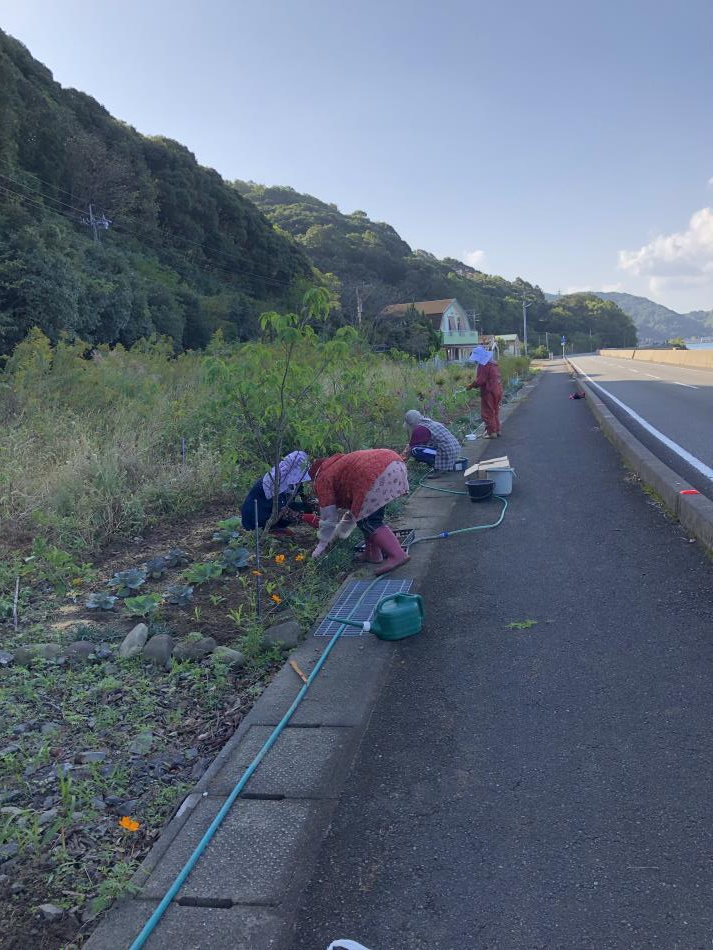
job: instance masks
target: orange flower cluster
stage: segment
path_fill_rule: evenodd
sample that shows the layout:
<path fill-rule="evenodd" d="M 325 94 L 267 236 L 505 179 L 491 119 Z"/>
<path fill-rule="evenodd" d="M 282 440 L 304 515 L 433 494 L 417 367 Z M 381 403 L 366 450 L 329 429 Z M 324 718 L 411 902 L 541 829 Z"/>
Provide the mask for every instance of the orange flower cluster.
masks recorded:
<path fill-rule="evenodd" d="M 126 830 L 132 832 L 138 831 L 140 824 L 139 822 L 127 816 L 122 816 L 119 821 L 119 825 Z"/>

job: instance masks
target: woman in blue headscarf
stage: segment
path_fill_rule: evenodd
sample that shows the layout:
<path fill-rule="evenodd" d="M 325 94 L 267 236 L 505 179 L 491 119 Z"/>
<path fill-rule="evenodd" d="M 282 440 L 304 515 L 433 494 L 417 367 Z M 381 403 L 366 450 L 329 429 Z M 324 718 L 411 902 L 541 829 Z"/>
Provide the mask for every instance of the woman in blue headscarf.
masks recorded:
<path fill-rule="evenodd" d="M 273 499 L 277 487 L 279 519 L 272 525 L 271 532 L 280 535 L 290 535 L 289 524 L 301 521 L 314 526 L 315 515 L 300 513 L 298 509 L 305 508 L 304 503 L 293 501 L 294 496 L 304 484 L 311 481 L 308 471 L 309 463 L 307 453 L 299 450 L 287 455 L 279 464 L 279 477 L 276 476 L 274 467 L 253 485 L 245 499 L 241 508 L 242 526 L 247 530 L 254 530 L 256 526 L 256 502 L 257 504 L 257 525 L 263 529 L 273 512 Z"/>

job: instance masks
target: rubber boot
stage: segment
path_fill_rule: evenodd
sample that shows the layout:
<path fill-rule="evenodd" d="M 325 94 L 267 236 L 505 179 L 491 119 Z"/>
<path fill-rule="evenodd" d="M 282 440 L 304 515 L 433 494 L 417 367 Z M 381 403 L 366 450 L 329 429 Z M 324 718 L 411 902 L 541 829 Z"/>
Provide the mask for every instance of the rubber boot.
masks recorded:
<path fill-rule="evenodd" d="M 381 563 L 383 559 L 381 548 L 374 542 L 372 534 L 365 542 L 365 549 L 363 553 L 357 555 L 356 560 L 363 563 Z"/>
<path fill-rule="evenodd" d="M 409 555 L 405 552 L 391 529 L 387 525 L 383 525 L 372 534 L 371 538 L 381 551 L 386 558 L 381 566 L 375 571 L 375 575 L 379 576 L 385 574 L 398 567 L 406 563 L 410 560 Z"/>

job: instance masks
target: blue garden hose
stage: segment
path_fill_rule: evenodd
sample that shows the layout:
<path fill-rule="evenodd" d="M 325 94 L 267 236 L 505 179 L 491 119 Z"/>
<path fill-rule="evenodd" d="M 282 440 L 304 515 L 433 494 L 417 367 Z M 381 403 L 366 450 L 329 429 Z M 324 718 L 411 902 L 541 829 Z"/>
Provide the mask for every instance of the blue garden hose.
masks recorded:
<path fill-rule="evenodd" d="M 243 774 L 204 834 L 188 860 L 175 879 L 153 913 L 131 945 L 129 950 L 139 950 L 146 942 L 158 924 L 171 902 L 183 885 L 202 854 L 220 826 L 233 804 L 244 788 L 269 750 L 273 747 L 279 736 L 300 704 L 312 683 L 319 673 L 331 651 L 348 625 L 344 621 L 331 639 L 292 704 Z M 350 611 L 350 619 L 371 589 L 380 582 L 381 578 L 375 578 L 366 588 Z"/>

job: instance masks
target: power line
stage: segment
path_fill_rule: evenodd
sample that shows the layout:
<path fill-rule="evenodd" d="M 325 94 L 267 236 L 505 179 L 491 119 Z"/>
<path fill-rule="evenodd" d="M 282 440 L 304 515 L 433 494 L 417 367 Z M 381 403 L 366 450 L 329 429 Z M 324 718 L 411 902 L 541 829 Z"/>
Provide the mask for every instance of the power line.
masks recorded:
<path fill-rule="evenodd" d="M 245 251 L 239 250 L 230 253 L 216 249 L 210 248 L 205 244 L 191 240 L 182 236 L 177 236 L 177 241 L 197 247 L 203 250 L 207 257 L 214 255 L 222 256 L 225 261 L 232 264 L 234 258 L 250 261 L 250 259 Z M 77 208 L 19 181 L 1 172 L 1 176 L 6 178 L 25 189 L 73 210 L 82 215 L 86 215 L 86 211 Z M 29 171 L 31 176 L 48 187 L 68 196 L 74 198 L 71 193 L 50 183 Z M 262 275 L 257 272 L 252 272 L 256 276 L 260 276 L 268 280 L 274 279 L 267 275 Z M 133 217 L 134 223 L 140 223 L 140 219 Z M 131 221 L 131 216 L 124 216 Z M 261 213 L 257 207 L 256 212 Z M 248 199 L 242 199 L 250 203 Z"/>
<path fill-rule="evenodd" d="M 257 272 L 246 271 L 236 267 L 229 267 L 208 258 L 203 261 L 186 257 L 180 250 L 165 242 L 161 242 L 161 247 L 154 243 L 136 235 L 121 226 L 114 224 L 111 229 L 134 239 L 155 251 L 165 249 L 191 266 L 200 268 L 206 271 L 211 268 L 220 270 L 232 277 L 251 277 L 264 283 L 276 286 L 287 287 L 292 286 L 293 280 L 283 280 Z M 73 220 L 72 216 L 53 208 L 47 206 L 43 202 L 11 189 L 0 181 L 0 188 L 9 195 L 27 202 L 33 206 L 56 215 L 65 219 Z M 71 209 L 84 217 L 87 213 L 79 209 Z"/>

